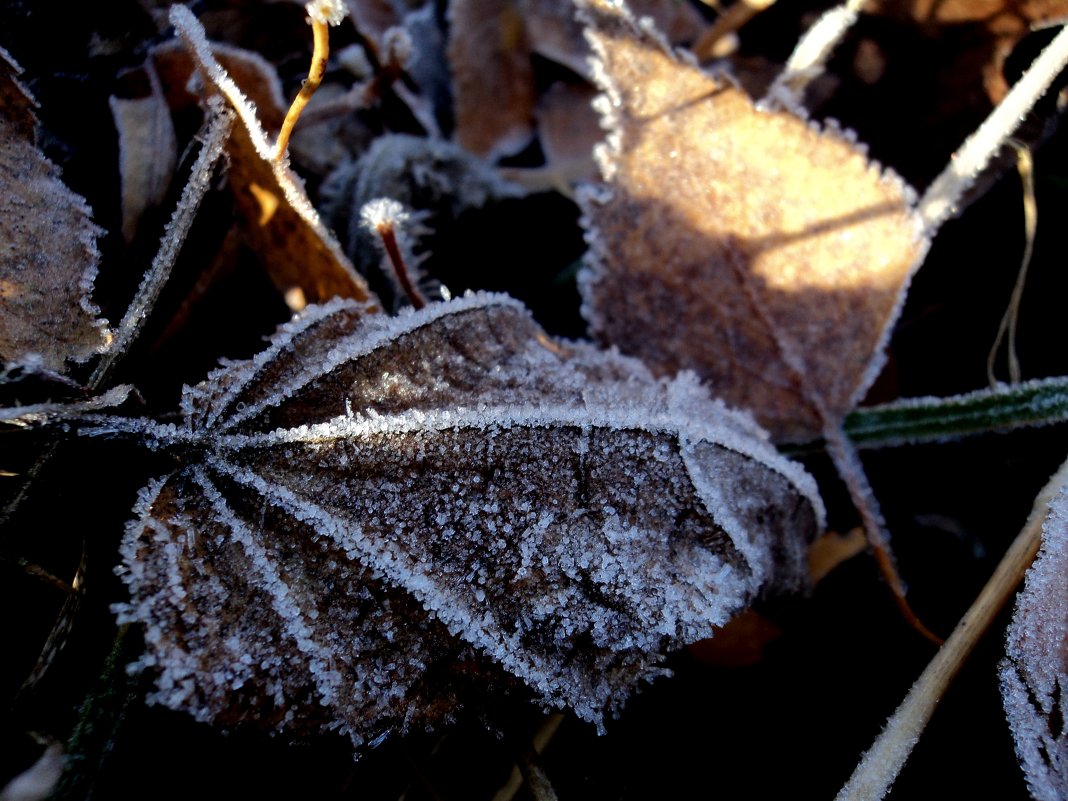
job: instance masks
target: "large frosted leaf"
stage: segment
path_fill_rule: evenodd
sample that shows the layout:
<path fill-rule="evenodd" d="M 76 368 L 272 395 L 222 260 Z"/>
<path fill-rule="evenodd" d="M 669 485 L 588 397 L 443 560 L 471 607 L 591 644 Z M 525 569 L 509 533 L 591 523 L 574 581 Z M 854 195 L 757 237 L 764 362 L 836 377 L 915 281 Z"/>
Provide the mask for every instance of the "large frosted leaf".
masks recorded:
<path fill-rule="evenodd" d="M 694 369 L 725 401 L 748 409 L 780 440 L 811 439 L 855 407 L 881 367 L 883 346 L 910 277 L 926 248 L 910 190 L 895 176 L 872 164 L 859 146 L 841 131 L 818 127 L 786 110 L 761 110 L 736 85 L 703 72 L 691 60 L 671 50 L 650 26 L 637 23 L 623 6 L 592 0 L 580 4 L 595 55 L 595 77 L 606 95 L 598 106 L 609 137 L 598 156 L 606 186 L 586 193 L 582 202 L 591 250 L 590 268 L 580 276 L 585 312 L 598 338 L 642 359 L 659 374 L 670 375 L 683 368 Z"/>
<path fill-rule="evenodd" d="M 1016 750 L 1033 797 L 1042 801 L 1063 801 L 1068 798 L 1068 730 L 1065 723 L 1065 711 L 1068 707 L 1068 496 L 1063 489 L 1050 506 L 1050 513 L 1044 525 L 1041 551 L 1026 577 L 1025 585 L 1017 600 L 1014 616 L 1007 635 L 1006 657 L 1001 666 L 1001 688 L 1006 714 L 1015 740 Z"/>
<path fill-rule="evenodd" d="M 184 422 L 176 427 L 140 421 L 122 424 L 182 456 L 183 468 L 146 488 L 122 549 L 131 598 L 121 617 L 146 624 L 146 663 L 160 671 L 155 700 L 207 720 L 260 722 L 294 730 L 337 726 L 359 743 L 387 732 L 441 719 L 474 667 L 490 686 L 521 683 L 542 703 L 568 707 L 594 723 L 618 709 L 637 682 L 659 675 L 662 652 L 705 637 L 761 592 L 794 588 L 803 580 L 805 543 L 822 524 L 822 507 L 810 477 L 771 448 L 750 419 L 711 400 L 690 376 L 659 382 L 634 360 L 548 339 L 518 303 L 502 296 L 478 295 L 391 318 L 363 315 L 352 301 L 334 301 L 287 325 L 253 360 L 224 367 L 183 397 Z"/>

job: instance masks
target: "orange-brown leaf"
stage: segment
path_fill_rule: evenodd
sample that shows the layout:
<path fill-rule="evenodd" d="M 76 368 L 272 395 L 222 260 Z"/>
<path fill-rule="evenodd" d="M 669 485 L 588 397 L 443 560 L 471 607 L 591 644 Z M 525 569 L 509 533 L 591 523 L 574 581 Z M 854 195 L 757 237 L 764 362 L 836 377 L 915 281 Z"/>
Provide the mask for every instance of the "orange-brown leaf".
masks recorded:
<path fill-rule="evenodd" d="M 267 131 L 277 131 L 286 112 L 274 70 L 256 55 L 226 45 L 209 45 L 198 22 L 184 7 L 174 6 L 171 17 L 184 38 L 190 56 L 179 56 L 173 46 L 156 51 L 156 61 L 165 80 L 175 92 L 182 76 L 197 68 L 212 91 L 223 95 L 234 108 L 240 120 L 226 148 L 230 157 L 229 179 L 246 239 L 281 292 L 299 289 L 307 302 L 320 302 L 338 295 L 364 301 L 372 297 L 370 290 L 344 254 L 332 233 L 325 227 L 307 197 L 299 179 L 286 164 L 272 160 Z"/>
<path fill-rule="evenodd" d="M 667 47 L 660 36 L 616 6 L 595 0 L 584 4 L 588 33 L 598 58 L 598 80 L 607 97 L 600 107 L 611 134 L 599 157 L 607 187 L 587 193 L 583 201 L 593 266 L 581 277 L 585 311 L 598 338 L 642 359 L 663 375 L 692 368 L 728 402 L 750 409 L 779 441 L 812 438 L 853 408 L 879 371 L 883 343 L 898 311 L 903 292 L 926 247 L 913 207 L 913 193 L 895 176 L 873 164 L 850 136 L 829 126 L 823 130 L 785 110 L 760 110 L 743 91 L 725 80 L 713 78 Z"/>

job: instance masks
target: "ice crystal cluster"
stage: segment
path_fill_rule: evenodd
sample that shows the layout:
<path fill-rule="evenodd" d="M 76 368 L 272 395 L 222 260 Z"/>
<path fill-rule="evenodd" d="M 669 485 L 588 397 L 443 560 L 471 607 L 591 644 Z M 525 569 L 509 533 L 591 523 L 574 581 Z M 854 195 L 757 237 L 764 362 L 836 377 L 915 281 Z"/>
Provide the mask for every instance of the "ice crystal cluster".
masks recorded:
<path fill-rule="evenodd" d="M 228 364 L 184 394 L 182 424 L 128 423 L 145 438 L 178 454 L 182 468 L 145 486 L 124 542 L 122 572 L 132 599 L 119 608 L 121 620 L 143 623 L 147 645 L 142 665 L 157 672 L 153 701 L 225 724 L 253 721 L 296 733 L 338 728 L 358 745 L 408 727 L 430 725 L 451 715 L 465 680 L 523 690 L 544 705 L 570 708 L 594 724 L 618 710 L 636 684 L 661 674 L 663 652 L 706 636 L 761 593 L 801 583 L 806 541 L 822 523 L 822 507 L 810 476 L 776 452 L 750 418 L 713 401 L 690 375 L 660 381 L 634 360 L 583 345 L 550 341 L 516 300 L 482 293 L 392 317 L 365 315 L 356 302 L 338 300 L 313 308 L 281 329 L 251 361 Z"/>

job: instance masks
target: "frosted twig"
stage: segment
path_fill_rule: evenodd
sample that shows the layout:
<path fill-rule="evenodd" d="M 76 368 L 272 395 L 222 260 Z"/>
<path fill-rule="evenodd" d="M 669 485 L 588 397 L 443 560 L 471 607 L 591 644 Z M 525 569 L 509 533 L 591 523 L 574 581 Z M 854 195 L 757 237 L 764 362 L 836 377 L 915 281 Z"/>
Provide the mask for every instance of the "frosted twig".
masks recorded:
<path fill-rule="evenodd" d="M 141 329 L 168 278 L 208 188 L 214 166 L 222 154 L 234 117 L 233 113 L 224 107 L 221 99 L 209 99 L 208 115 L 200 137 L 202 146 L 176 207 L 164 230 L 159 249 L 124 317 L 116 328 L 113 346 L 102 356 L 89 381 L 90 388 L 97 389 L 105 382 L 117 360 L 123 356 Z"/>
<path fill-rule="evenodd" d="M 955 213 L 960 199 L 1037 102 L 1068 63 L 1068 27 L 1065 27 L 1034 61 L 1023 76 L 982 124 L 959 148 L 945 169 L 931 184 L 920 201 L 918 210 L 927 234 L 933 235 L 945 220 Z"/>
<path fill-rule="evenodd" d="M 1068 481 L 1068 462 L 1065 462 L 1038 495 L 1025 525 L 1005 554 L 992 576 L 945 643 L 920 676 L 869 751 L 865 753 L 853 775 L 837 796 L 835 801 L 863 801 L 882 799 L 889 790 L 926 725 L 938 702 L 982 635 L 1018 586 L 1040 547 L 1043 524 L 1051 501 Z"/>
<path fill-rule="evenodd" d="M 798 42 L 782 71 L 769 88 L 764 99 L 765 103 L 782 106 L 789 109 L 800 109 L 803 105 L 803 95 L 809 83 L 821 74 L 828 58 L 850 28 L 855 23 L 866 0 L 847 0 L 847 2 L 824 13 Z"/>
<path fill-rule="evenodd" d="M 1017 276 L 1007 308 L 1000 322 L 997 334 L 988 356 L 987 365 L 988 381 L 992 387 L 997 385 L 994 370 L 997 352 L 1007 336 L 1007 357 L 1010 381 L 1015 384 L 1021 380 L 1021 373 L 1016 346 L 1016 335 L 1020 305 L 1030 263 L 1032 258 L 1037 224 L 1037 206 L 1034 184 L 1033 160 L 1030 150 L 1025 144 L 1010 140 L 1010 144 L 1016 149 L 1017 169 L 1023 185 L 1023 203 L 1025 234 L 1025 246 Z"/>
<path fill-rule="evenodd" d="M 425 295 L 419 290 L 403 255 L 398 235 L 398 229 L 409 219 L 409 215 L 400 203 L 386 198 L 379 198 L 366 203 L 361 209 L 360 214 L 363 224 L 378 237 L 388 257 L 396 280 L 414 308 L 418 310 L 424 308 L 427 302 Z"/>

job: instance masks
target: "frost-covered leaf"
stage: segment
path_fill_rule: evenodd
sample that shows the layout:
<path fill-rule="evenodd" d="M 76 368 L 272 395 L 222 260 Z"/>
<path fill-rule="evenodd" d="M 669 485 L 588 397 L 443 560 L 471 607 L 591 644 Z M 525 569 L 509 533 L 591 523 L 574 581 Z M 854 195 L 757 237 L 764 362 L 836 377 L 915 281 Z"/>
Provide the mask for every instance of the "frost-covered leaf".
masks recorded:
<path fill-rule="evenodd" d="M 186 7 L 174 4 L 169 16 L 211 92 L 220 94 L 231 104 L 239 119 L 227 148 L 230 159 L 229 178 L 247 237 L 276 285 L 284 292 L 297 287 L 309 303 L 340 296 L 362 301 L 371 297 L 369 289 L 343 253 L 332 233 L 325 227 L 307 197 L 301 181 L 284 162 L 275 159 L 265 126 L 273 128 L 272 120 L 281 121 L 286 110 L 275 73 L 262 59 L 238 49 L 209 44 L 201 25 Z M 255 106 L 215 56 L 241 64 L 247 72 L 259 74 Z"/>
<path fill-rule="evenodd" d="M 90 297 L 99 259 L 96 241 L 101 231 L 92 223 L 90 207 L 61 181 L 56 166 L 45 157 L 34 142 L 34 102 L 15 79 L 22 69 L 0 48 L 0 362 L 18 363 L 63 374 L 68 360 L 82 363 L 105 348 L 110 336 Z"/>
<path fill-rule="evenodd" d="M 911 275 L 927 248 L 909 189 L 895 176 L 872 163 L 849 135 L 829 125 L 823 129 L 785 110 L 762 110 L 729 80 L 710 76 L 670 48 L 650 26 L 637 23 L 623 7 L 593 0 L 580 4 L 596 57 L 597 78 L 606 96 L 599 106 L 609 135 L 598 155 L 606 187 L 585 193 L 583 205 L 591 251 L 591 267 L 579 276 L 585 311 L 597 337 L 639 357 L 661 375 L 692 368 L 731 404 L 749 408 L 777 440 L 809 439 L 850 412 L 880 370 L 883 346 Z"/>
<path fill-rule="evenodd" d="M 1068 491 L 1062 489 L 1050 506 L 1050 513 L 1044 525 L 1041 551 L 1026 576 L 1024 588 L 1017 599 L 1015 612 L 1007 634 L 1006 657 L 1001 666 L 1001 687 L 1006 713 L 1016 744 L 1016 750 L 1033 797 L 1039 801 L 1063 801 L 1068 798 L 1068 729 L 1064 720 L 1068 705 Z"/>
<path fill-rule="evenodd" d="M 502 296 L 473 295 L 392 318 L 365 315 L 349 300 L 314 308 L 282 329 L 257 358 L 222 368 L 184 395 L 181 425 L 111 421 L 181 455 L 186 466 L 146 487 L 122 548 L 131 601 L 120 608 L 121 619 L 145 624 L 148 650 L 142 662 L 159 672 L 154 701 L 226 724 L 253 721 L 298 732 L 337 727 L 359 744 L 394 730 L 432 723 L 449 713 L 465 680 L 493 687 L 524 685 L 543 704 L 572 707 L 581 718 L 596 722 L 619 708 L 636 684 L 662 673 L 660 653 L 707 636 L 758 594 L 795 588 L 805 581 L 805 544 L 822 524 L 822 507 L 810 477 L 775 451 L 749 418 L 712 401 L 691 375 L 658 382 L 636 361 L 581 345 L 552 343 L 517 302 Z"/>
<path fill-rule="evenodd" d="M 173 123 L 154 67 L 149 63 L 144 70 L 148 85 L 148 94 L 135 98 L 110 97 L 109 103 L 119 136 L 119 167 L 122 189 L 122 234 L 128 242 L 133 239 L 143 212 L 162 203 L 170 184 L 177 161 L 177 144 Z"/>

